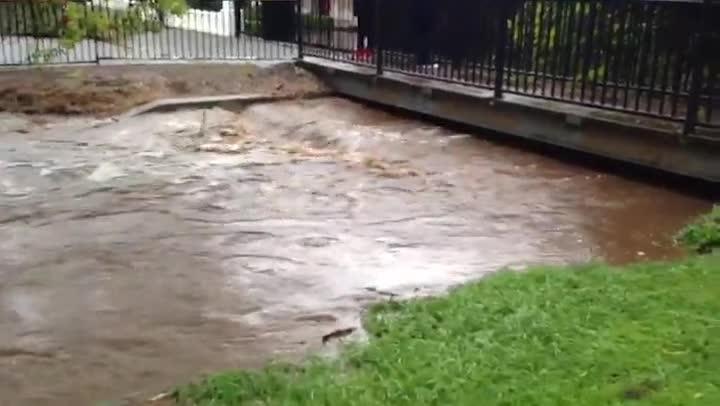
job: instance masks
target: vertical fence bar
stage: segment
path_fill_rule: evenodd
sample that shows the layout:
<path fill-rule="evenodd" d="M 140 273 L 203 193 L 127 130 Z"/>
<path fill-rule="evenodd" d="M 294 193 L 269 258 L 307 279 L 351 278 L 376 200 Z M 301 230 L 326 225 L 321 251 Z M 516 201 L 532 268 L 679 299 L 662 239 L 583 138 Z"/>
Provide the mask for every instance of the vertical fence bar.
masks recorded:
<path fill-rule="evenodd" d="M 582 33 L 586 24 L 585 19 L 586 2 L 582 0 L 575 7 L 578 20 L 576 29 L 574 33 L 573 53 L 573 59 L 571 75 L 570 99 L 574 101 L 576 98 L 576 90 L 578 79 L 578 74 L 582 75 L 580 72 L 582 60 L 581 56 L 582 52 Z"/>
<path fill-rule="evenodd" d="M 544 40 L 537 46 L 542 54 L 542 63 L 541 67 L 542 75 L 540 82 L 540 88 L 541 86 L 540 94 L 544 97 L 546 92 L 547 78 L 550 73 L 548 70 L 548 60 L 551 58 L 550 53 L 550 43 L 551 33 L 554 27 L 557 23 L 553 18 L 553 1 L 548 1 L 547 4 L 543 19 L 546 21 L 545 28 L 546 32 L 544 34 L 541 30 L 540 36 Z"/>
<path fill-rule="evenodd" d="M 54 7 L 51 12 L 52 16 L 50 17 L 52 21 L 51 23 L 54 30 L 58 30 L 63 21 L 63 16 L 64 10 L 60 7 Z M 74 45 L 71 49 L 65 49 L 65 62 L 69 63 L 78 59 L 77 52 L 78 45 Z M 72 60 L 70 54 L 71 50 L 73 53 Z"/>
<path fill-rule="evenodd" d="M 682 90 L 683 68 L 687 56 L 683 50 L 678 50 L 678 52 L 673 70 L 673 75 L 671 87 L 670 104 L 670 116 L 675 117 L 677 113 L 679 99 L 679 96 Z M 692 70 L 689 63 L 686 68 L 688 71 Z"/>
<path fill-rule="evenodd" d="M 166 17 L 165 29 L 172 32 L 170 52 L 169 59 L 181 58 L 184 53 L 182 47 L 182 22 L 177 20 L 180 18 L 170 13 Z M 177 27 L 181 27 L 178 29 Z"/>
<path fill-rule="evenodd" d="M 6 23 L 5 14 L 6 10 L 4 4 L 0 4 L 0 47 L 2 50 L 2 64 L 6 64 L 11 61 L 11 57 L 7 57 L 6 42 L 5 44 L 6 36 L 5 29 L 8 29 Z"/>
<path fill-rule="evenodd" d="M 573 52 L 574 48 L 573 43 L 576 18 L 576 3 L 567 3 L 567 26 L 566 35 L 562 38 L 564 39 L 563 50 L 563 59 L 562 75 L 560 91 L 560 98 L 565 100 L 566 89 L 568 80 L 574 83 L 574 72 L 571 70 L 573 58 Z"/>
<path fill-rule="evenodd" d="M 117 59 L 128 59 L 128 31 L 123 23 L 123 16 L 121 11 L 113 11 L 113 15 L 115 20 L 115 24 L 117 32 L 117 44 L 115 45 L 117 50 Z"/>
<path fill-rule="evenodd" d="M 22 51 L 23 48 L 21 42 L 20 42 L 23 37 L 24 32 L 20 25 L 21 18 L 19 12 L 18 5 L 17 1 L 13 3 L 14 9 L 12 15 L 12 19 L 14 23 L 14 29 L 13 33 L 17 34 L 15 43 L 17 50 L 17 54 L 13 52 L 16 56 L 15 60 L 18 61 L 15 63 L 21 64 L 26 63 L 25 56 L 23 56 Z"/>
<path fill-rule="evenodd" d="M 526 16 L 525 15 L 526 4 L 522 3 L 519 8 L 519 14 L 516 10 L 518 17 L 517 19 L 519 23 L 517 28 L 513 30 L 516 35 L 515 41 L 517 42 L 517 61 L 515 64 L 516 75 L 515 76 L 515 86 L 514 90 L 517 92 L 521 92 L 521 80 L 526 79 L 525 70 L 526 62 L 525 53 L 525 47 L 527 28 Z"/>
<path fill-rule="evenodd" d="M 533 70 L 532 89 L 532 93 L 536 95 L 538 88 L 538 82 L 539 78 L 543 73 L 541 70 L 541 62 L 543 58 L 542 49 L 545 21 L 545 17 L 547 5 L 546 0 L 538 0 L 537 3 L 538 7 L 533 14 L 533 19 L 538 22 L 537 27 L 534 31 L 532 47 L 533 53 Z"/>
<path fill-rule="evenodd" d="M 188 30 L 185 27 L 186 21 L 187 21 L 186 17 L 190 12 L 190 8 L 188 8 L 185 15 L 178 16 L 176 20 L 179 27 L 178 31 L 180 39 L 180 57 L 183 59 L 189 59 L 186 44 L 185 42 Z"/>
<path fill-rule="evenodd" d="M 237 6 L 241 8 L 236 14 L 239 19 L 240 19 L 238 25 L 237 29 L 239 33 L 239 38 L 241 38 L 241 44 L 238 44 L 238 56 L 243 59 L 248 57 L 248 50 L 249 48 L 247 34 L 247 21 L 246 10 L 244 7 L 245 3 L 238 1 Z"/>
<path fill-rule="evenodd" d="M 666 49 L 665 50 L 664 60 L 662 62 L 663 68 L 662 70 L 660 86 L 661 86 L 658 113 L 660 115 L 664 115 L 666 101 L 668 94 L 668 83 L 670 79 L 670 69 L 675 51 L 679 53 L 678 45 L 671 41 L 669 44 L 662 42 Z M 667 11 L 670 15 L 673 8 L 667 7 Z"/>
<path fill-rule="evenodd" d="M 304 25 L 302 10 L 302 0 L 296 0 L 296 29 L 297 45 L 298 49 L 297 58 L 302 61 L 304 52 L 303 46 L 304 38 L 303 33 L 304 29 L 303 25 Z"/>
<path fill-rule="evenodd" d="M 510 20 L 510 27 L 508 34 L 510 39 L 509 48 L 509 53 L 506 68 L 508 72 L 505 79 L 506 79 L 505 85 L 507 89 L 511 89 L 513 85 L 513 73 L 516 79 L 518 77 L 517 72 L 513 70 L 514 66 L 517 64 L 515 60 L 518 39 L 516 35 L 518 28 L 518 15 L 517 10 L 513 10 L 512 16 L 509 16 Z M 473 66 L 473 73 L 474 75 L 475 66 Z"/>
<path fill-rule="evenodd" d="M 595 15 L 597 23 L 591 32 L 593 33 L 589 40 L 595 40 L 590 47 L 591 51 L 589 54 L 590 60 L 589 64 L 591 71 L 587 74 L 591 76 L 589 79 L 589 104 L 596 104 L 596 95 L 598 84 L 598 76 L 599 68 L 602 67 L 602 56 L 603 34 L 605 31 L 606 15 L 605 2 L 599 2 L 596 8 Z"/>
<path fill-rule="evenodd" d="M 239 59 L 243 58 L 244 41 L 243 24 L 244 24 L 243 17 L 242 2 L 237 0 L 233 0 L 232 4 L 233 6 L 233 26 L 231 27 L 233 31 L 233 47 L 230 51 L 235 59 Z"/>
<path fill-rule="evenodd" d="M 694 132 L 698 119 L 699 101 L 704 67 L 707 56 L 705 51 L 703 52 L 705 37 L 709 36 L 710 26 L 708 22 L 711 9 L 709 0 L 704 0 L 700 15 L 700 22 L 699 26 L 694 32 L 694 37 L 692 53 L 690 60 L 692 65 L 692 79 L 683 131 L 684 136 Z"/>
<path fill-rule="evenodd" d="M 171 33 L 167 24 L 167 16 L 162 10 L 158 10 L 158 22 L 161 38 L 164 36 L 164 48 L 161 43 L 161 59 L 171 59 L 173 54 L 172 52 L 173 42 L 170 35 Z"/>
<path fill-rule="evenodd" d="M 603 77 L 601 82 L 600 97 L 599 103 L 603 106 L 606 102 L 606 98 L 608 91 L 608 87 L 611 86 L 609 75 L 611 70 L 612 55 L 614 54 L 613 49 L 613 38 L 617 38 L 616 33 L 616 23 L 618 16 L 618 6 L 615 1 L 610 1 L 605 12 L 605 17 L 607 18 L 607 22 L 605 25 L 605 33 L 604 54 L 600 57 L 604 56 L 602 75 Z M 617 52 L 620 49 L 616 49 Z"/>
<path fill-rule="evenodd" d="M 153 34 L 150 28 L 149 24 L 146 20 L 144 16 L 143 8 L 141 6 L 136 8 L 136 17 L 142 21 L 144 34 L 139 39 L 138 45 L 141 49 L 140 56 L 148 60 L 151 59 L 150 53 L 151 51 L 151 44 L 150 46 L 151 37 Z M 144 49 L 144 57 L 143 54 L 143 47 Z M 143 44 L 143 38 L 144 40 L 144 47 Z"/>
<path fill-rule="evenodd" d="M 212 36 L 216 38 L 215 45 L 215 50 L 212 59 L 222 59 L 224 56 L 224 52 L 225 38 L 222 31 L 222 26 L 220 20 L 221 13 L 214 13 L 212 16 L 211 24 L 208 30 Z"/>
<path fill-rule="evenodd" d="M 534 49 L 536 25 L 537 5 L 537 1 L 533 1 L 526 3 L 527 7 L 526 12 L 526 32 L 524 40 L 524 69 L 523 92 L 528 93 L 531 83 L 531 76 L 534 69 Z"/>
<path fill-rule="evenodd" d="M 503 94 L 503 89 L 506 52 L 506 48 L 508 41 L 508 34 L 507 19 L 509 6 L 504 2 L 499 4 L 500 9 L 499 16 L 497 23 L 497 45 L 495 59 L 495 72 L 494 95 L 495 98 L 502 98 Z"/>
<path fill-rule="evenodd" d="M 260 46 L 258 43 L 259 37 L 262 33 L 262 21 L 260 11 L 263 6 L 263 2 L 255 2 L 251 9 L 252 10 L 251 14 L 253 23 L 253 30 L 251 38 L 250 37 L 252 51 L 251 52 L 251 57 L 256 58 L 260 53 Z"/>
<path fill-rule="evenodd" d="M 100 63 L 100 54 L 98 44 L 98 40 L 97 38 L 93 38 L 91 39 L 92 43 L 93 51 L 95 55 L 95 63 L 98 64 Z M 95 2 L 90 2 L 90 13 L 95 17 L 97 13 Z M 87 19 L 88 6 L 87 8 L 87 4 L 84 8 L 84 11 Z"/>
<path fill-rule="evenodd" d="M 268 59 L 267 54 L 268 56 L 268 44 L 270 40 L 268 35 L 265 33 L 270 31 L 264 28 L 259 35 L 259 40 L 262 45 L 262 50 L 261 48 L 259 59 L 264 59 L 262 60 Z M 261 25 L 265 27 L 271 22 L 265 21 L 265 17 L 269 17 L 270 13 L 265 12 L 267 5 L 264 1 L 262 7 L 260 11 L 261 13 L 259 19 L 261 21 Z"/>
<path fill-rule="evenodd" d="M 73 55 L 71 59 L 70 54 L 70 49 L 66 49 L 67 60 L 75 62 L 82 61 L 93 61 L 98 65 L 100 61 L 98 47 L 98 35 L 97 32 L 93 35 L 88 37 L 87 39 L 89 43 L 83 46 L 83 41 L 73 43 L 72 50 Z M 60 15 L 57 23 L 64 25 L 67 10 L 64 6 L 60 8 Z M 83 14 L 86 19 L 88 14 L 95 15 L 96 13 L 86 5 L 83 8 Z M 95 55 L 93 59 L 93 51 Z"/>
<path fill-rule="evenodd" d="M 650 75 L 650 83 L 649 81 L 645 110 L 649 112 L 652 111 L 658 73 L 658 67 L 660 59 L 660 50 L 658 44 L 658 35 L 659 29 L 653 26 L 651 27 L 652 35 L 650 36 L 651 42 L 649 45 L 652 57 L 652 61 L 650 65 L 651 74 Z M 655 21 L 659 21 L 662 17 L 663 9 L 659 6 L 655 8 Z"/>
<path fill-rule="evenodd" d="M 207 52 L 206 59 L 211 60 L 215 58 L 218 53 L 218 38 L 214 34 L 213 30 L 215 27 L 214 20 L 214 16 L 211 10 L 205 10 L 205 14 L 204 33 L 208 39 Z"/>
<path fill-rule="evenodd" d="M 551 59 L 550 75 L 551 73 L 550 86 L 550 97 L 555 99 L 557 80 L 560 76 L 558 65 L 559 65 L 561 39 L 564 37 L 564 29 L 566 29 L 566 22 L 564 17 L 565 10 L 562 3 L 558 1 L 555 6 L 554 31 L 552 49 L 549 56 Z"/>
<path fill-rule="evenodd" d="M 382 16 L 381 10 L 382 0 L 372 0 L 375 1 L 375 11 L 374 15 L 375 25 L 375 44 L 376 48 L 375 52 L 376 64 L 376 73 L 378 76 L 383 74 L 383 48 L 381 20 Z"/>
<path fill-rule="evenodd" d="M 194 46 L 193 59 L 200 59 L 200 37 L 198 34 L 199 25 L 198 20 L 198 16 L 202 10 L 198 9 L 193 13 L 193 23 L 194 31 L 189 41 L 194 42 Z"/>
<path fill-rule="evenodd" d="M 22 14 L 18 16 L 18 24 L 22 23 L 22 35 L 29 36 L 32 40 L 26 40 L 26 64 L 32 64 L 34 63 L 33 59 L 34 53 L 30 48 L 34 41 L 36 41 L 35 37 L 32 34 L 32 30 L 28 23 L 27 8 L 27 4 L 21 3 L 21 12 Z"/>
<path fill-rule="evenodd" d="M 707 89 L 707 94 L 703 94 L 703 98 L 705 102 L 703 108 L 705 114 L 704 115 L 703 120 L 705 124 L 712 125 L 713 121 L 714 101 L 716 91 L 715 88 L 715 83 L 720 76 L 720 72 L 718 72 L 718 68 L 717 63 L 711 64 L 705 88 Z"/>
<path fill-rule="evenodd" d="M 638 69 L 638 91 L 635 100 L 635 111 L 640 110 L 640 105 L 644 88 L 646 85 L 648 90 L 645 94 L 646 99 L 650 99 L 650 91 L 652 86 L 644 84 L 648 83 L 647 79 L 648 61 L 652 54 L 652 30 L 655 18 L 655 10 L 651 4 L 648 4 L 642 9 L 646 19 L 643 29 L 642 37 L 643 37 L 639 52 L 640 66 Z M 650 69 L 655 69 L 651 64 Z"/>
<path fill-rule="evenodd" d="M 582 103 L 586 102 L 586 96 L 588 77 L 592 68 L 593 70 L 594 54 L 594 44 L 595 26 L 597 14 L 598 4 L 595 0 L 589 1 L 589 12 L 586 42 L 583 54 L 583 67 L 580 80 L 581 80 L 580 89 L 580 100 Z"/>
<path fill-rule="evenodd" d="M 502 23 L 505 7 L 501 4 L 498 9 L 495 21 L 491 17 L 485 16 L 482 21 L 482 32 L 481 37 L 488 37 L 493 39 L 489 46 L 482 50 L 479 61 L 481 66 L 479 78 L 480 84 L 485 77 L 484 85 L 494 89 L 495 85 L 495 79 L 498 75 L 496 65 L 498 56 L 498 52 L 499 47 L 507 44 L 506 38 L 501 38 L 503 29 L 507 29 L 505 20 L 505 27 L 498 26 Z M 506 59 L 506 53 L 502 53 L 502 63 L 503 69 L 508 66 Z M 499 73 L 504 82 L 504 72 Z"/>

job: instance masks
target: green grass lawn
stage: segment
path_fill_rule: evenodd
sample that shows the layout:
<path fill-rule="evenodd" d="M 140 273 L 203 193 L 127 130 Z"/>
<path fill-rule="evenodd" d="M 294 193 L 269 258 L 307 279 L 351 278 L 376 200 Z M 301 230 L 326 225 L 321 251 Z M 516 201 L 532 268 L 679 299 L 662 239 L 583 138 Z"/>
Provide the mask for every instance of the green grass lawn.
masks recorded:
<path fill-rule="evenodd" d="M 720 256 L 706 256 L 669 264 L 645 263 L 622 268 L 594 265 L 560 268 L 538 268 L 525 272 L 502 272 L 460 288 L 443 297 L 379 304 L 369 312 L 365 324 L 372 338 L 368 344 L 349 347 L 343 356 L 333 361 L 314 360 L 300 366 L 273 366 L 261 371 L 234 371 L 215 375 L 199 383 L 181 388 L 177 393 L 180 404 L 219 405 L 523 405 L 720 405 Z"/>

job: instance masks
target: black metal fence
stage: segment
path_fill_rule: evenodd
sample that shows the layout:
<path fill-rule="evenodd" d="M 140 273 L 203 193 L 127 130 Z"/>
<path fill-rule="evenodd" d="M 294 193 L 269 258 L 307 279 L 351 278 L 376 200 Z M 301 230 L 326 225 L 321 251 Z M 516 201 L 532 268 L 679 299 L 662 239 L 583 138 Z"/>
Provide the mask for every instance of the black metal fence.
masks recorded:
<path fill-rule="evenodd" d="M 140 0 L 0 0 L 0 66 L 39 63 L 88 63 L 108 59 L 131 60 L 209 60 L 288 59 L 306 55 L 370 66 L 378 72 L 392 71 L 492 90 L 497 97 L 509 93 L 610 109 L 685 123 L 685 130 L 705 129 L 720 130 L 720 0 L 277 0 L 188 0 L 183 13 L 161 13 L 150 5 L 160 3 Z"/>
<path fill-rule="evenodd" d="M 147 2 L 136 0 L 81 0 L 77 1 L 55 0 L 0 0 L 0 65 L 18 65 L 40 63 L 91 63 L 106 59 L 137 60 L 232 60 L 255 59 L 288 59 L 297 57 L 297 49 L 295 0 L 272 0 L 268 1 L 248 0 L 187 0 L 187 8 L 177 15 L 169 13 L 160 13 Z"/>
<path fill-rule="evenodd" d="M 498 96 L 509 93 L 598 107 L 683 122 L 688 132 L 697 126 L 720 130 L 720 3 L 712 0 L 443 0 L 303 0 L 303 12 L 310 14 L 303 19 L 304 54 L 376 67 L 378 73 L 393 71 L 489 89 Z M 322 3 L 331 9 L 315 6 Z"/>

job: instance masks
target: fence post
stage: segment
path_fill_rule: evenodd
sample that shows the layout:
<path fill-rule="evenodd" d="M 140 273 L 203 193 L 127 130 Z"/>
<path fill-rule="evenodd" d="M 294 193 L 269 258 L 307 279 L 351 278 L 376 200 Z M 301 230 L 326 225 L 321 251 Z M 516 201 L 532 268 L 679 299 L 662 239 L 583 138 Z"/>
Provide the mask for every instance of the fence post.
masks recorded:
<path fill-rule="evenodd" d="M 303 49 L 304 38 L 303 37 L 304 28 L 302 10 L 302 0 L 296 0 L 296 27 L 297 35 L 298 55 L 298 59 L 302 59 L 304 54 Z"/>
<path fill-rule="evenodd" d="M 95 57 L 95 63 L 99 65 L 100 63 L 100 53 L 98 43 L 98 38 L 92 38 L 91 40 L 94 47 Z M 96 9 L 95 11 L 95 6 L 94 2 L 90 2 L 90 8 L 94 16 Z M 84 7 L 85 18 L 87 19 L 87 4 L 85 4 Z M 64 21 L 65 13 L 65 7 L 63 7 L 62 12 L 63 16 L 62 17 Z"/>
<path fill-rule="evenodd" d="M 234 37 L 237 38 L 241 38 L 243 31 L 243 18 L 244 18 L 242 9 L 243 5 L 240 0 L 233 0 L 233 7 L 234 29 L 235 30 Z"/>
<path fill-rule="evenodd" d="M 509 2 L 498 2 L 500 9 L 500 15 L 497 21 L 497 36 L 498 34 L 497 44 L 495 52 L 495 71 L 494 94 L 494 98 L 502 98 L 503 94 L 503 86 L 505 70 L 507 38 L 508 35 L 507 22 L 509 6 L 506 4 Z"/>
<path fill-rule="evenodd" d="M 704 43 L 708 34 L 709 26 L 708 21 L 711 9 L 709 0 L 704 0 L 702 6 L 701 15 L 697 30 L 694 34 L 695 38 L 695 42 L 691 51 L 692 75 L 687 104 L 687 108 L 683 131 L 683 135 L 687 135 L 694 132 L 698 119 L 700 99 L 700 95 L 703 79 L 703 70 L 706 59 L 704 49 Z"/>
<path fill-rule="evenodd" d="M 378 76 L 383 74 L 383 54 L 384 52 L 382 42 L 381 15 L 382 16 L 380 9 L 383 0 L 375 0 L 374 14 L 375 28 L 374 26 L 375 34 L 375 43 L 376 73 Z"/>

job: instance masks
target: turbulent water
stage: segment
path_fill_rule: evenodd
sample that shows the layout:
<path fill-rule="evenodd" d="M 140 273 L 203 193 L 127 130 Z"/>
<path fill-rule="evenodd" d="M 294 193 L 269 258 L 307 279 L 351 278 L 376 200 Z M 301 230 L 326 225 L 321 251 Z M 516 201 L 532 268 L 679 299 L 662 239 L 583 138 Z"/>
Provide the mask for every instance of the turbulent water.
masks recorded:
<path fill-rule="evenodd" d="M 156 114 L 96 125 L 81 121 L 37 126 L 19 117 L 2 117 L 0 153 L 0 404 L 90 404 L 107 399 L 141 399 L 207 372 L 225 368 L 258 366 L 273 358 L 296 359 L 321 347 L 321 336 L 337 329 L 358 326 L 361 307 L 389 296 L 433 293 L 504 267 L 519 267 L 535 263 L 563 263 L 599 259 L 616 262 L 677 256 L 669 236 L 688 219 L 710 207 L 707 202 L 507 147 L 413 120 L 390 116 L 341 99 L 320 100 L 256 105 L 239 112 L 216 110 Z"/>

